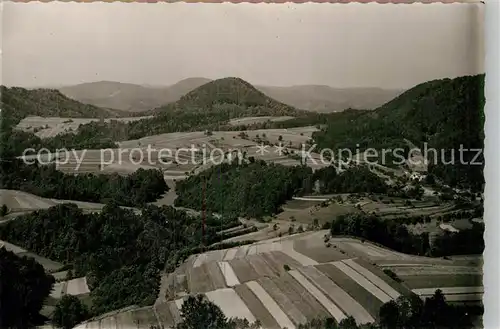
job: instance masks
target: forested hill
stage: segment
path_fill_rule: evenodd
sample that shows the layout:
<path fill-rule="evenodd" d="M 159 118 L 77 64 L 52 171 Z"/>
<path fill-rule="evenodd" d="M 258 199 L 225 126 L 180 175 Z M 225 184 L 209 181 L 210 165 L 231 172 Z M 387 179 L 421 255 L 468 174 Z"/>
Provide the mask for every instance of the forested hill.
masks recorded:
<path fill-rule="evenodd" d="M 96 138 L 95 134 L 88 134 L 81 136 L 74 137 L 72 133 L 61 137 L 56 137 L 44 142 L 32 133 L 14 129 L 17 124 L 24 118 L 28 116 L 36 116 L 51 117 L 56 116 L 78 118 L 109 118 L 122 116 L 126 113 L 118 110 L 112 110 L 101 108 L 91 105 L 83 104 L 79 102 L 68 98 L 55 89 L 36 89 L 30 90 L 18 87 L 14 87 L 8 88 L 4 86 L 0 86 L 1 105 L 0 124 L 0 157 L 10 157 L 20 155 L 22 151 L 28 147 L 33 147 L 37 149 L 45 147 L 51 150 L 64 147 L 70 147 L 78 145 L 82 148 L 87 148 L 110 147 L 114 145 L 110 139 L 100 139 Z"/>
<path fill-rule="evenodd" d="M 95 106 L 81 103 L 65 96 L 57 90 L 53 89 L 36 89 L 30 90 L 18 87 L 13 87 L 9 88 L 1 85 L 0 90 L 2 106 L 2 119 L 6 119 L 11 120 L 15 123 L 28 115 L 41 116 L 53 116 L 82 118 L 117 117 L 122 116 L 123 112 L 116 110 L 103 109 Z"/>
<path fill-rule="evenodd" d="M 196 111 L 225 110 L 232 109 L 241 116 L 263 115 L 278 116 L 296 116 L 307 115 L 307 111 L 298 110 L 293 107 L 277 101 L 267 96 L 249 83 L 239 78 L 231 77 L 227 77 L 209 82 L 193 90 L 182 97 L 177 102 L 155 109 L 153 113 L 160 113 L 168 111 Z"/>
<path fill-rule="evenodd" d="M 444 149 L 449 156 L 452 149 L 456 149 L 455 160 L 458 161 L 458 151 L 461 145 L 468 149 L 482 149 L 484 145 L 484 74 L 480 75 L 430 81 L 416 86 L 375 110 L 358 116 L 338 117 L 328 122 L 328 127 L 322 131 L 314 134 L 314 138 L 320 148 L 348 148 L 355 150 L 358 143 L 360 149 L 373 148 L 377 149 L 401 147 L 406 144 L 405 138 L 421 148 L 427 142 L 429 148 Z M 431 166 L 430 170 L 435 172 L 451 185 L 467 185 L 472 184 L 479 189 L 483 183 L 482 166 L 461 166 L 456 163 L 449 166 Z M 475 156 L 475 152 L 465 155 L 465 160 L 470 159 Z"/>

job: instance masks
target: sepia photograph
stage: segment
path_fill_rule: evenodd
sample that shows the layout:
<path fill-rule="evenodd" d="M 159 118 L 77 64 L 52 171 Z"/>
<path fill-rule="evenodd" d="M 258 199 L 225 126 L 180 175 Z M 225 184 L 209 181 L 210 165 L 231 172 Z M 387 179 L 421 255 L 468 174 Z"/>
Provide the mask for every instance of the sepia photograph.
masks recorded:
<path fill-rule="evenodd" d="M 483 2 L 422 4 L 336 3 L 142 3 L 6 2 L 1 3 L 0 222 L 0 329 L 414 329 L 484 329 L 483 279 L 485 159 L 485 6 Z"/>

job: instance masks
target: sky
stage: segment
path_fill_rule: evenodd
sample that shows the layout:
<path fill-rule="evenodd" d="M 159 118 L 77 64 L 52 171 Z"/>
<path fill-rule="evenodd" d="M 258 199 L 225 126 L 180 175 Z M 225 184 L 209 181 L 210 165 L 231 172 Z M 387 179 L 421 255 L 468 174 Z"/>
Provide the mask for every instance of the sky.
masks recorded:
<path fill-rule="evenodd" d="M 410 5 L 378 4 L 264 4 L 112 3 L 37 2 L 25 3 L 3 2 L 1 83 L 8 86 L 32 87 L 69 85 L 104 80 L 153 85 L 169 85 L 187 77 L 204 77 L 213 79 L 231 76 L 239 77 L 257 85 L 285 86 L 307 84 L 328 85 L 334 87 L 377 87 L 391 89 L 406 89 L 424 81 L 441 78 L 483 73 L 483 7 L 479 4 L 414 4 Z"/>

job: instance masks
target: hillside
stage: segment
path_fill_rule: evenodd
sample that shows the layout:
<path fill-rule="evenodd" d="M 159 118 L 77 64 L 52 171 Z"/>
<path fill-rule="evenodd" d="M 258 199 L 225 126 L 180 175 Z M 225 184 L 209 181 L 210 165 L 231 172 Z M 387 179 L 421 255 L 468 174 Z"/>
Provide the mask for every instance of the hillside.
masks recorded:
<path fill-rule="evenodd" d="M 461 268 L 452 262 L 434 258 L 411 256 L 393 251 L 365 241 L 338 237 L 328 237 L 329 231 L 322 230 L 283 237 L 228 249 L 209 251 L 191 256 L 171 273 L 162 274 L 160 293 L 153 307 L 131 308 L 96 317 L 74 328 L 110 329 L 131 327 L 140 321 L 142 328 L 204 328 L 209 321 L 213 323 L 215 317 L 237 318 L 253 323 L 259 321 L 257 328 L 273 329 L 284 328 L 309 329 L 329 328 L 350 329 L 373 328 L 436 328 L 435 323 L 446 323 L 439 328 L 473 328 L 471 321 L 474 317 L 473 307 L 445 303 L 454 300 L 481 300 L 484 288 L 477 281 L 471 286 L 463 287 L 454 272 Z M 421 289 L 396 281 L 374 263 L 384 262 L 401 263 L 408 273 L 417 273 L 418 269 L 424 268 L 426 289 Z M 218 312 L 208 312 L 214 316 L 208 317 L 205 308 L 192 304 L 192 296 L 199 296 L 213 303 Z M 404 314 L 395 320 L 403 319 L 407 325 L 399 327 L 393 324 L 395 315 Z M 417 296 L 423 292 L 433 297 L 424 302 Z M 230 326 L 212 325 L 211 328 L 248 328 L 244 326 Z M 329 325 L 318 325 L 318 320 L 330 318 Z M 189 326 L 179 325 L 182 321 L 189 321 Z M 443 287 L 440 277 L 446 277 L 446 282 Z M 436 303 L 441 311 L 436 314 Z M 442 289 L 440 293 L 435 294 L 435 289 Z M 477 272 L 473 267 L 465 269 Z M 405 274 L 404 279 L 412 277 Z M 405 314 L 412 314 L 411 319 Z"/>
<path fill-rule="evenodd" d="M 149 110 L 179 100 L 181 96 L 211 80 L 203 78 L 189 78 L 180 81 L 174 85 L 163 87 L 144 86 L 135 84 L 124 83 L 109 81 L 103 81 L 79 84 L 60 88 L 61 93 L 80 102 L 102 107 L 117 109 L 125 111 L 132 111 L 137 112 Z"/>
<path fill-rule="evenodd" d="M 36 89 L 30 90 L 18 87 L 14 87 L 10 88 L 1 86 L 2 116 L 10 118 L 16 122 L 29 115 L 38 116 L 56 116 L 63 117 L 84 118 L 95 117 L 93 118 L 106 117 L 118 117 L 124 113 L 116 110 L 111 110 L 97 107 L 92 105 L 84 104 L 66 97 L 60 91 L 53 89 Z"/>
<path fill-rule="evenodd" d="M 342 111 L 349 108 L 356 109 L 375 109 L 399 95 L 403 91 L 399 90 L 389 90 L 377 88 L 335 88 L 323 85 L 300 85 L 298 86 L 283 87 L 265 86 L 257 86 L 258 89 L 267 95 L 275 99 L 300 109 L 317 112 L 325 113 Z"/>
<path fill-rule="evenodd" d="M 17 124 L 24 118 L 28 116 L 58 117 L 75 118 L 114 118 L 125 114 L 118 110 L 112 110 L 101 108 L 91 105 L 84 104 L 66 97 L 57 90 L 51 89 L 36 89 L 30 90 L 17 87 L 8 88 L 3 86 L 1 88 L 1 104 L 0 139 L 0 156 L 5 157 L 18 155 L 27 148 L 34 148 L 39 149 L 43 147 L 53 150 L 57 148 L 70 147 L 75 145 L 79 145 L 84 148 L 108 147 L 113 145 L 109 140 L 106 142 L 94 138 L 94 134 L 89 134 L 90 138 L 86 136 L 75 138 L 68 143 L 68 139 L 72 139 L 73 134 L 69 134 L 67 139 L 63 139 L 59 141 L 55 139 L 43 144 L 40 139 L 33 133 L 14 129 Z"/>
<path fill-rule="evenodd" d="M 213 80 L 199 77 L 185 79 L 169 86 L 150 86 L 110 81 L 101 81 L 62 87 L 58 90 L 68 97 L 87 104 L 126 111 L 140 112 L 149 110 L 175 102 L 188 93 Z M 348 108 L 359 109 L 374 109 L 389 101 L 401 93 L 401 90 L 388 90 L 377 88 L 335 88 L 324 85 L 301 85 L 281 87 L 256 85 L 255 88 L 266 95 L 278 101 L 296 108 L 311 111 L 325 113 L 342 111 Z"/>
<path fill-rule="evenodd" d="M 288 105 L 279 102 L 267 96 L 248 82 L 236 77 L 229 77 L 208 82 L 183 96 L 176 102 L 156 109 L 152 112 L 157 113 L 176 111 L 191 112 L 221 111 L 234 113 L 236 117 L 269 115 L 270 116 L 296 116 L 305 115 L 306 111 L 300 111 Z"/>
<path fill-rule="evenodd" d="M 441 177 L 450 185 L 472 185 L 476 188 L 480 188 L 484 180 L 482 173 L 483 166 L 467 165 L 459 165 L 458 151 L 461 145 L 467 149 L 482 149 L 484 136 L 484 75 L 477 75 L 448 79 L 429 81 L 416 86 L 375 110 L 356 116 L 339 116 L 329 122 L 326 129 L 313 135 L 313 137 L 321 148 L 348 148 L 355 151 L 359 143 L 359 149 L 363 150 L 369 148 L 382 149 L 402 147 L 408 148 L 407 140 L 422 148 L 425 142 L 431 148 L 441 149 L 445 150 L 446 160 L 451 160 L 451 150 L 455 149 L 455 165 L 448 166 L 439 164 L 431 167 L 430 171 Z M 471 161 L 477 152 L 470 152 L 464 155 L 464 159 Z"/>

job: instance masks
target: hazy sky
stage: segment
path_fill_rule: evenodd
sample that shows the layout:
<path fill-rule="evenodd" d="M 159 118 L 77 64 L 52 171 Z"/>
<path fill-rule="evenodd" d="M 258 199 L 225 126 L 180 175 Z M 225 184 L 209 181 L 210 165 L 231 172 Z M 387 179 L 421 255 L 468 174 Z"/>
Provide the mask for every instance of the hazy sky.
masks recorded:
<path fill-rule="evenodd" d="M 168 85 L 188 77 L 218 78 L 235 75 L 255 84 L 268 85 L 325 84 L 335 87 L 373 86 L 387 88 L 408 88 L 423 81 L 483 72 L 482 56 L 482 6 L 467 4 L 396 5 L 358 4 L 170 4 L 82 3 L 15 3 L 5 2 L 3 6 L 2 83 L 11 86 L 57 86 L 104 80 L 157 85 Z"/>

